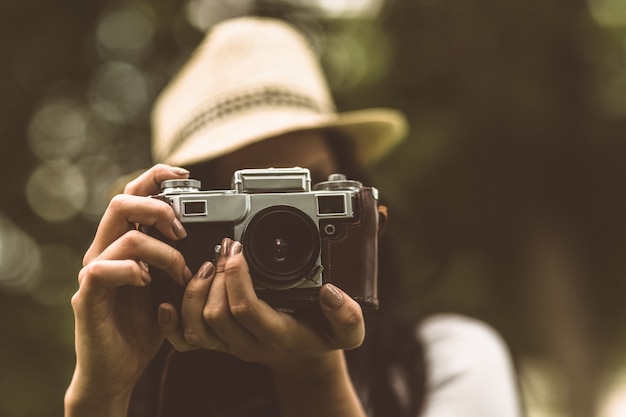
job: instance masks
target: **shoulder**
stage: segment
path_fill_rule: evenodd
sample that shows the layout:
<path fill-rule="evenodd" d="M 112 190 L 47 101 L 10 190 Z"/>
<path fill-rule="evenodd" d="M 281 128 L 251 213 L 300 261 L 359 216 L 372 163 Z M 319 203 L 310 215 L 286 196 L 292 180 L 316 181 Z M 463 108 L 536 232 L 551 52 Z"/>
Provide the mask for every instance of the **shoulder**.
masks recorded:
<path fill-rule="evenodd" d="M 447 352 L 452 353 L 459 349 L 463 351 L 466 357 L 477 355 L 482 356 L 490 353 L 507 351 L 506 344 L 497 331 L 483 321 L 469 317 L 456 314 L 438 314 L 426 318 L 419 323 L 416 329 L 417 336 L 424 345 L 426 349 L 434 353 L 443 354 Z"/>
<path fill-rule="evenodd" d="M 519 412 L 519 403 L 515 373 L 507 345 L 497 331 L 482 321 L 461 315 L 446 314 L 427 317 L 415 329 L 416 335 L 423 345 L 427 374 L 426 416 L 445 415 L 455 409 L 464 411 L 464 415 L 479 416 L 517 416 Z"/>

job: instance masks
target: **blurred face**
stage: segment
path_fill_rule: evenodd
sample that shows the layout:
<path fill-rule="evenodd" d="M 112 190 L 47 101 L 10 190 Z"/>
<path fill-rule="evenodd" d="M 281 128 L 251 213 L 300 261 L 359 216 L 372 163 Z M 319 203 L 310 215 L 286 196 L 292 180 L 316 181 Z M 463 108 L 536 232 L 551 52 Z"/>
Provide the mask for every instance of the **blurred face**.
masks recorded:
<path fill-rule="evenodd" d="M 215 168 L 213 182 L 221 188 L 229 188 L 234 171 L 239 169 L 276 167 L 274 168 L 297 167 L 308 168 L 311 172 L 313 184 L 327 179 L 328 175 L 336 173 L 338 169 L 334 156 L 328 146 L 322 132 L 295 132 L 256 143 L 219 158 L 212 162 Z"/>

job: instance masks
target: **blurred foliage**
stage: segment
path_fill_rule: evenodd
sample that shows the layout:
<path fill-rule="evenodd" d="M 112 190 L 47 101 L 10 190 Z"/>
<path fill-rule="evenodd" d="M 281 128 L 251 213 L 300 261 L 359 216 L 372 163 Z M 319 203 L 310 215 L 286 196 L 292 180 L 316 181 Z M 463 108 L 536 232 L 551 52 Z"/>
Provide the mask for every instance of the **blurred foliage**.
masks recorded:
<path fill-rule="evenodd" d="M 4 336 L 0 349 L 0 417 L 61 415 L 63 394 L 73 368 L 73 319 L 69 304 L 81 258 L 95 230 L 99 214 L 106 206 L 106 188 L 120 175 L 149 166 L 150 104 L 160 89 L 201 38 L 201 29 L 227 17 L 257 13 L 282 17 L 297 24 L 310 35 L 321 54 L 341 110 L 390 105 L 406 112 L 412 124 L 411 136 L 390 157 L 372 169 L 372 176 L 393 209 L 389 233 L 393 233 L 416 313 L 450 310 L 481 317 L 499 330 L 520 359 L 545 358 L 565 382 L 559 407 L 573 416 L 592 416 L 610 369 L 623 362 L 625 291 L 626 203 L 621 185 L 625 177 L 626 71 L 624 5 L 622 1 L 545 0 L 467 1 L 405 0 L 374 2 L 371 10 L 340 17 L 306 2 L 193 0 L 189 2 L 125 0 L 60 1 L 26 0 L 0 3 L 0 153 L 5 179 L 0 208 L 0 331 Z"/>

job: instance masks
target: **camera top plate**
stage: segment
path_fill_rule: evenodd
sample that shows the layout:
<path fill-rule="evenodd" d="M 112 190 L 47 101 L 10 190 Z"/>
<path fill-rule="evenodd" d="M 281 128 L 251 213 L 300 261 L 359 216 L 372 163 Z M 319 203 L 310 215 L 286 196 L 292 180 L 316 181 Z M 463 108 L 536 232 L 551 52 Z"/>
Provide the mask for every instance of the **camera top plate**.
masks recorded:
<path fill-rule="evenodd" d="M 241 193 L 268 193 L 311 192 L 311 182 L 310 171 L 305 168 L 295 167 L 292 168 L 245 169 L 236 171 L 233 177 L 233 189 Z"/>

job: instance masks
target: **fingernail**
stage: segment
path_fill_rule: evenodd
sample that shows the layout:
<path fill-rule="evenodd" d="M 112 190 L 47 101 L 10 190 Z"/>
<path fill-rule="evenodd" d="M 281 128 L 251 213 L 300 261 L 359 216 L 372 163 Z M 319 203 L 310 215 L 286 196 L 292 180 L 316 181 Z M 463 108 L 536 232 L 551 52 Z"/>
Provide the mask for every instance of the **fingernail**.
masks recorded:
<path fill-rule="evenodd" d="M 179 167 L 172 167 L 171 170 L 174 174 L 181 176 L 188 175 L 190 172 L 187 170 L 183 168 Z"/>
<path fill-rule="evenodd" d="M 207 261 L 202 265 L 197 274 L 197 278 L 201 280 L 208 279 L 208 278 L 212 277 L 215 272 L 215 268 L 212 262 Z"/>
<path fill-rule="evenodd" d="M 228 256 L 230 253 L 230 249 L 233 242 L 230 238 L 224 238 L 221 245 L 220 256 L 220 257 L 224 256 Z"/>
<path fill-rule="evenodd" d="M 171 314 L 169 310 L 163 308 L 159 308 L 158 311 L 158 322 L 162 324 L 163 325 L 165 325 L 169 323 L 171 319 Z"/>
<path fill-rule="evenodd" d="M 148 271 L 143 269 L 141 271 L 141 276 L 142 280 L 146 285 L 150 283 L 151 281 L 151 277 Z"/>
<path fill-rule="evenodd" d="M 240 241 L 234 241 L 231 247 L 230 251 L 230 255 L 233 256 L 238 254 L 242 252 L 243 246 Z"/>
<path fill-rule="evenodd" d="M 328 307 L 332 308 L 336 308 L 340 306 L 343 302 L 343 295 L 334 285 L 330 284 L 325 284 L 320 294 L 321 301 Z"/>
<path fill-rule="evenodd" d="M 187 235 L 187 233 L 184 227 L 178 218 L 174 218 L 173 222 L 172 223 L 172 227 L 174 234 L 180 239 L 184 239 Z"/>

